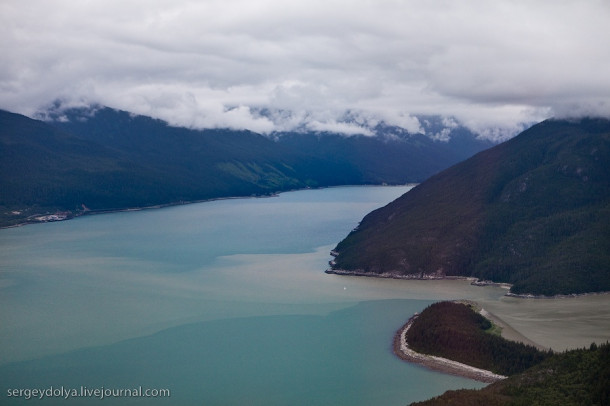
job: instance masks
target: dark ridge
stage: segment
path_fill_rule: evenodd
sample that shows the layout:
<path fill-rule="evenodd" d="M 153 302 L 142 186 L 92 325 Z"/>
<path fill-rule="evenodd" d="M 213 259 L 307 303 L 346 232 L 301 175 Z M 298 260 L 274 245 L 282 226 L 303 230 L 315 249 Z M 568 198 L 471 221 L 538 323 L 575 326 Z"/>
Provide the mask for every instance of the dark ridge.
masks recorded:
<path fill-rule="evenodd" d="M 410 275 L 417 277 L 473 276 L 481 279 L 513 284 L 511 291 L 518 294 L 552 295 L 610 291 L 610 164 L 610 121 L 590 118 L 577 121 L 548 120 L 532 127 L 511 140 L 479 153 L 469 159 L 433 176 L 390 204 L 367 215 L 358 227 L 336 246 L 333 270 L 372 274 Z"/>
<path fill-rule="evenodd" d="M 448 405 L 473 406 L 478 405 L 482 406 L 525 405 L 555 406 L 610 405 L 610 343 L 600 345 L 593 344 L 587 349 L 579 349 L 553 355 L 537 365 L 521 373 L 490 385 L 480 390 L 466 390 L 448 391 L 438 397 L 422 402 L 412 403 L 411 406 L 443 406 Z"/>

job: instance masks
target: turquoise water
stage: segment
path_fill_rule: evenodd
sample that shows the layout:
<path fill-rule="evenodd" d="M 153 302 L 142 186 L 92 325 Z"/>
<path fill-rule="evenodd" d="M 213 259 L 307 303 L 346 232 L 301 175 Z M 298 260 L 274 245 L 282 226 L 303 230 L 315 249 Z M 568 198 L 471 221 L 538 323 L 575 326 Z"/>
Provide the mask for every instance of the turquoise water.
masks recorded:
<path fill-rule="evenodd" d="M 402 281 L 325 275 L 330 250 L 370 211 L 385 204 L 407 191 L 409 187 L 347 187 L 289 192 L 273 198 L 223 200 L 161 209 L 100 215 L 0 231 L 0 404 L 36 403 L 8 396 L 7 389 L 60 387 L 71 388 L 126 388 L 139 387 L 171 389 L 171 398 L 106 398 L 103 404 L 246 405 L 401 405 L 435 396 L 449 389 L 482 387 L 481 383 L 430 371 L 398 360 L 390 351 L 393 334 L 409 316 L 437 300 L 463 298 L 495 302 L 504 292 L 501 288 L 474 288 L 464 281 Z M 59 399 L 43 399 L 40 404 L 65 404 Z M 85 399 L 73 399 L 72 404 L 83 404 Z"/>

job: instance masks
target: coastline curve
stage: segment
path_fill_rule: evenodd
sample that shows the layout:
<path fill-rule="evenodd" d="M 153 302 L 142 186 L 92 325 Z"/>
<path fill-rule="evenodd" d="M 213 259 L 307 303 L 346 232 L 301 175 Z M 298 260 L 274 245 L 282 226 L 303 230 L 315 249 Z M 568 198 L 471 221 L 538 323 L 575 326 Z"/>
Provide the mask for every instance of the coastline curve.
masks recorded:
<path fill-rule="evenodd" d="M 506 378 L 506 376 L 493 373 L 493 372 L 477 368 L 445 358 L 419 353 L 410 348 L 406 339 L 406 333 L 419 315 L 417 312 L 395 333 L 393 341 L 393 351 L 395 355 L 405 361 L 421 365 L 427 368 L 435 371 L 459 376 L 487 383 L 492 383 Z"/>

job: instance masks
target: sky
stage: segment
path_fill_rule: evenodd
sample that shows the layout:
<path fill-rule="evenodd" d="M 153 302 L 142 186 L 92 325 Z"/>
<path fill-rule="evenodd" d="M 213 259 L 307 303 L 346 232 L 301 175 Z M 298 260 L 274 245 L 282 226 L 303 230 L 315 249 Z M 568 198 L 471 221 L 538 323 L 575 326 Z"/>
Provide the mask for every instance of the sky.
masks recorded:
<path fill-rule="evenodd" d="M 31 116 L 58 101 L 65 107 L 99 104 L 167 120 L 170 124 L 195 128 L 228 127 L 266 133 L 289 130 L 335 131 L 347 134 L 370 133 L 369 129 L 381 121 L 414 132 L 423 129 L 417 115 L 439 115 L 456 120 L 485 137 L 508 137 L 529 124 L 551 117 L 577 117 L 587 115 L 610 117 L 610 0 L 195 0 L 1 0 L 0 5 L 0 108 Z"/>

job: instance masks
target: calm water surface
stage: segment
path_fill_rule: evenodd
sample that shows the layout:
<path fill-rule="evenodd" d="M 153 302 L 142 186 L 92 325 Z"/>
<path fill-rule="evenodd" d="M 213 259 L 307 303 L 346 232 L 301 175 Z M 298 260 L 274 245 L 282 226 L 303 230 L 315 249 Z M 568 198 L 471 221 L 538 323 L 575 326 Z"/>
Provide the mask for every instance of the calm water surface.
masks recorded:
<path fill-rule="evenodd" d="M 370 211 L 405 193 L 409 187 L 346 187 L 285 193 L 273 198 L 224 200 L 155 210 L 101 215 L 0 231 L 0 369 L 1 403 L 17 404 L 19 399 L 7 397 L 7 388 L 87 387 L 92 388 L 169 388 L 171 399 L 105 399 L 104 404 L 259 405 L 402 405 L 458 388 L 477 388 L 483 385 L 467 379 L 439 374 L 398 360 L 390 351 L 394 331 L 413 313 L 438 300 L 464 298 L 479 300 L 501 317 L 503 309 L 516 307 L 502 297 L 504 290 L 495 287 L 477 288 L 464 281 L 402 281 L 325 275 L 330 250 Z M 527 331 L 527 317 L 521 326 L 518 311 L 513 311 L 510 322 Z M 44 404 L 64 403 L 56 399 L 45 399 Z"/>

